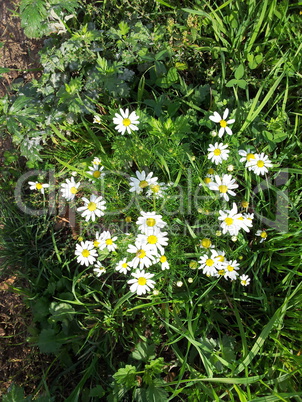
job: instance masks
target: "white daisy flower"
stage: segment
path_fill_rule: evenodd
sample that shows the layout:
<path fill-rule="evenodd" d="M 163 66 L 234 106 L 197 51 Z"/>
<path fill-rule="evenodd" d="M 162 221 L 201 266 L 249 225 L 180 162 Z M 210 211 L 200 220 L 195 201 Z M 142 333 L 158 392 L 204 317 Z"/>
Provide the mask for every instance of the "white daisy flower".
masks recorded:
<path fill-rule="evenodd" d="M 251 279 L 250 279 L 248 275 L 242 274 L 244 275 L 242 275 L 239 277 L 242 285 L 245 286 L 249 285 Z"/>
<path fill-rule="evenodd" d="M 170 266 L 168 260 L 167 262 L 167 257 L 165 255 L 161 255 L 158 262 L 161 263 L 161 268 L 162 270 L 166 270 L 170 269 Z"/>
<path fill-rule="evenodd" d="M 218 220 L 222 221 L 220 225 L 222 229 L 223 234 L 225 234 L 229 232 L 231 236 L 235 236 L 235 238 L 238 234 L 240 229 L 247 231 L 245 232 L 249 232 L 249 227 L 253 226 L 252 225 L 252 221 L 244 218 L 242 214 L 238 212 L 237 206 L 234 202 L 233 204 L 233 208 L 231 210 L 219 211 L 220 217 L 219 215 Z"/>
<path fill-rule="evenodd" d="M 93 119 L 93 123 L 101 124 L 101 120 L 100 116 L 96 115 L 95 115 Z"/>
<path fill-rule="evenodd" d="M 268 156 L 263 153 L 259 154 L 255 154 L 253 159 L 246 163 L 246 167 L 253 171 L 255 174 L 259 175 L 263 175 L 268 172 L 268 168 L 272 167 L 273 165 L 269 159 L 268 160 Z"/>
<path fill-rule="evenodd" d="M 138 269 L 136 272 L 131 273 L 131 274 L 134 278 L 127 281 L 127 283 L 132 286 L 130 286 L 130 291 L 134 293 L 137 293 L 139 296 L 148 292 L 153 288 L 154 288 L 155 282 L 150 278 L 154 278 L 154 274 L 147 273 L 143 270 L 139 271 Z"/>
<path fill-rule="evenodd" d="M 93 242 L 95 248 L 98 249 L 101 243 L 101 235 L 97 230 L 95 233 L 95 238 Z"/>
<path fill-rule="evenodd" d="M 240 162 L 246 162 L 245 168 L 246 166 L 247 168 L 247 163 L 256 158 L 255 157 L 254 151 L 253 153 L 249 147 L 247 150 L 248 151 L 243 150 L 239 150 L 238 152 L 241 157 L 242 155 L 242 158 L 240 158 Z M 249 170 L 251 170 L 251 167 L 248 167 Z"/>
<path fill-rule="evenodd" d="M 103 274 L 106 273 L 106 268 L 103 266 L 102 265 L 100 261 L 97 261 L 95 265 L 94 266 L 93 271 L 96 276 L 99 277 Z"/>
<path fill-rule="evenodd" d="M 208 276 L 217 276 L 217 272 L 221 267 L 222 264 L 217 254 L 212 252 L 216 250 L 212 250 L 210 254 L 210 252 L 200 257 L 199 261 L 200 267 L 199 265 L 198 269 L 203 269 L 203 274 L 207 275 Z"/>
<path fill-rule="evenodd" d="M 151 232 L 147 234 L 139 234 L 137 237 L 137 241 L 141 242 L 142 245 L 146 244 L 151 247 L 150 248 L 154 250 L 155 254 L 156 253 L 158 249 L 161 254 L 164 254 L 164 247 L 168 245 L 168 243 L 167 232 L 161 232 L 161 231 L 157 229 L 156 231 L 156 229 Z"/>
<path fill-rule="evenodd" d="M 129 116 L 129 109 L 127 108 L 126 110 L 120 109 L 120 114 L 116 113 L 115 112 L 115 116 L 113 119 L 113 123 L 117 125 L 116 126 L 115 129 L 123 135 L 127 131 L 130 135 L 131 131 L 135 131 L 138 130 L 139 118 L 134 110 Z"/>
<path fill-rule="evenodd" d="M 206 186 L 209 187 L 209 185 L 212 181 L 214 177 L 213 175 L 208 174 L 204 177 L 203 181 Z M 199 186 L 202 186 L 203 184 L 203 183 L 200 183 Z"/>
<path fill-rule="evenodd" d="M 99 246 L 98 246 L 100 250 L 102 250 L 106 248 L 111 252 L 113 251 L 117 248 L 117 244 L 116 246 L 115 242 L 117 240 L 117 236 L 112 237 L 109 231 L 103 231 L 99 237 L 99 242 L 100 242 Z"/>
<path fill-rule="evenodd" d="M 146 245 L 142 245 L 140 241 L 136 241 L 135 245 L 129 245 L 127 251 L 127 252 L 131 253 L 135 253 L 135 257 L 127 264 L 133 268 L 137 268 L 139 264 L 139 266 L 140 270 L 147 266 L 147 268 L 153 264 L 157 255 L 157 253 L 155 249 L 149 245 L 145 244 Z"/>
<path fill-rule="evenodd" d="M 115 270 L 121 273 L 126 274 L 127 274 L 127 272 L 131 270 L 130 266 L 128 265 L 127 258 L 122 259 L 124 260 L 118 261 L 120 262 L 116 265 Z"/>
<path fill-rule="evenodd" d="M 49 188 L 49 184 L 43 183 L 41 183 L 37 181 L 34 182 L 30 181 L 28 183 L 30 186 L 30 190 L 37 190 L 43 194 L 44 194 L 44 190 L 45 188 Z"/>
<path fill-rule="evenodd" d="M 80 182 L 76 183 L 73 176 L 71 179 L 66 179 L 66 183 L 63 183 L 62 182 L 60 191 L 62 192 L 62 196 L 68 201 L 72 201 L 77 193 L 78 191 L 78 189 L 81 183 Z"/>
<path fill-rule="evenodd" d="M 105 168 L 99 164 L 94 163 L 92 164 L 94 165 L 89 167 L 89 171 L 86 172 L 91 175 L 95 179 L 99 179 L 104 176 L 105 176 L 105 173 L 101 171 Z"/>
<path fill-rule="evenodd" d="M 76 245 L 75 255 L 77 256 L 77 262 L 81 264 L 81 265 L 85 265 L 87 266 L 93 264 L 96 259 L 97 255 L 97 251 L 94 248 L 93 242 L 91 241 L 82 241 L 81 243 Z"/>
<path fill-rule="evenodd" d="M 221 197 L 222 197 L 227 201 L 229 201 L 229 194 L 235 197 L 236 193 L 231 190 L 240 187 L 235 183 L 236 179 L 232 179 L 232 175 L 224 174 L 221 179 L 218 175 L 215 175 L 215 181 L 213 181 L 209 184 L 208 188 L 214 191 L 219 191 L 220 198 Z"/>
<path fill-rule="evenodd" d="M 228 135 L 232 135 L 232 131 L 228 126 L 228 124 L 233 124 L 235 121 L 235 119 L 226 120 L 229 114 L 229 110 L 227 107 L 224 112 L 222 117 L 216 112 L 214 112 L 214 114 L 210 116 L 209 117 L 210 120 L 216 123 L 218 123 L 220 124 L 220 128 L 218 134 L 218 135 L 220 138 L 224 135 L 225 131 Z"/>
<path fill-rule="evenodd" d="M 140 231 L 146 234 L 147 233 L 152 229 L 162 229 L 166 224 L 167 223 L 162 220 L 162 215 L 155 214 L 157 213 L 155 212 L 145 212 L 141 211 L 141 215 L 138 219 L 136 223 L 137 224 Z"/>
<path fill-rule="evenodd" d="M 147 176 L 145 171 L 140 172 L 136 170 L 136 178 L 134 177 L 130 177 L 130 181 L 129 184 L 131 187 L 129 191 L 131 192 L 135 192 L 139 195 L 143 190 L 143 189 L 149 186 L 154 185 L 157 183 L 157 177 L 151 177 L 153 176 L 153 172 L 149 172 Z"/>
<path fill-rule="evenodd" d="M 93 161 L 92 162 L 93 165 L 101 165 L 101 161 L 98 157 L 94 157 Z"/>
<path fill-rule="evenodd" d="M 255 234 L 255 235 L 260 237 L 261 239 L 260 238 L 260 243 L 264 242 L 266 240 L 267 236 L 267 232 L 264 230 L 258 230 Z"/>
<path fill-rule="evenodd" d="M 223 263 L 223 267 L 225 271 L 224 278 L 227 279 L 236 280 L 237 276 L 239 275 L 237 271 L 240 269 L 238 262 L 235 260 L 232 261 L 226 261 Z"/>
<path fill-rule="evenodd" d="M 106 205 L 106 202 L 103 198 L 102 196 L 97 196 L 93 194 L 92 194 L 89 201 L 86 197 L 81 198 L 85 204 L 84 206 L 77 208 L 77 211 L 82 212 L 80 216 L 85 217 L 85 221 L 89 221 L 90 218 L 93 221 L 95 221 L 96 217 L 104 216 L 104 212 L 103 212 L 106 208 L 105 203 Z"/>
<path fill-rule="evenodd" d="M 156 183 L 150 185 L 148 190 L 146 194 L 147 197 L 151 197 L 152 196 L 156 198 L 160 198 L 164 197 L 165 193 L 165 192 L 168 188 L 165 183 Z"/>
<path fill-rule="evenodd" d="M 208 155 L 208 159 L 215 163 L 217 165 L 228 159 L 229 154 L 228 145 L 226 144 L 216 142 L 214 145 L 212 144 L 209 145 L 208 150 L 209 154 Z"/>

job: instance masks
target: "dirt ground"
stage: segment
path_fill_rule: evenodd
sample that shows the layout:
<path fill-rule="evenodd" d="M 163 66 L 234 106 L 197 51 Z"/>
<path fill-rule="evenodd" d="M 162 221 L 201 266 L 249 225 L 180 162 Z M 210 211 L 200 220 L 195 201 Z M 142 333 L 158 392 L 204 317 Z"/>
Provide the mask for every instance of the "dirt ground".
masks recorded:
<path fill-rule="evenodd" d="M 0 397 L 5 394 L 10 385 L 14 383 L 24 387 L 27 393 L 32 393 L 41 380 L 43 368 L 43 359 L 36 348 L 30 347 L 26 340 L 28 336 L 27 330 L 31 320 L 31 316 L 22 296 L 12 291 L 12 287 L 16 285 L 16 278 L 13 273 L 4 275 L 2 271 L 3 263 L 0 249 Z M 0 41 L 3 45 L 0 49 L 0 67 L 11 68 L 10 72 L 3 75 L 0 79 L 0 98 L 11 91 L 13 82 L 17 79 L 28 81 L 39 76 L 39 69 L 38 52 L 42 45 L 42 41 L 27 39 L 21 28 L 19 19 L 16 12 L 18 8 L 16 0 L 0 0 Z M 0 176 L 4 152 L 12 147 L 11 140 L 0 132 Z"/>

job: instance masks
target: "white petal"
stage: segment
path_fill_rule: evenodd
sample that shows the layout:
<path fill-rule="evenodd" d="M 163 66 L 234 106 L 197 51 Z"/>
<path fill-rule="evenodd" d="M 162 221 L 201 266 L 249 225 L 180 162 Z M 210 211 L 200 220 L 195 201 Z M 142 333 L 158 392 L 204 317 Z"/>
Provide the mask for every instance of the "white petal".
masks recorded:
<path fill-rule="evenodd" d="M 227 120 L 226 119 L 229 113 L 229 109 L 227 108 L 226 108 L 223 114 L 223 120 Z"/>

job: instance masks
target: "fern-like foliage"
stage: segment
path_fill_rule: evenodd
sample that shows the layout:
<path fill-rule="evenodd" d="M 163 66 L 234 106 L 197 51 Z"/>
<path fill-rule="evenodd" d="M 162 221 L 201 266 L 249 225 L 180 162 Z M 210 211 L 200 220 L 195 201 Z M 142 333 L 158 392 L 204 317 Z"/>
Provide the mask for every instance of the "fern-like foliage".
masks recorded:
<path fill-rule="evenodd" d="M 63 25 L 65 13 L 74 13 L 77 8 L 80 7 L 80 0 L 60 0 L 62 1 L 54 0 L 21 0 L 20 5 L 20 9 L 21 25 L 26 35 L 30 38 L 40 38 L 52 32 L 53 21 L 57 22 L 60 21 Z"/>

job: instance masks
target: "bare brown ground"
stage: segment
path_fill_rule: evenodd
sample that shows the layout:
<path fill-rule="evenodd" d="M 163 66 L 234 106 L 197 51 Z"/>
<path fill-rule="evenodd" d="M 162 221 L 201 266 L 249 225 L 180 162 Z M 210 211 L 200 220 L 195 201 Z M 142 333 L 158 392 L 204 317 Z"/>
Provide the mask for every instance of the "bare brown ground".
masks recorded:
<path fill-rule="evenodd" d="M 12 287 L 16 285 L 16 277 L 13 272 L 4 275 L 2 269 L 4 262 L 1 258 L 1 248 L 0 250 L 0 397 L 5 394 L 10 385 L 14 383 L 24 387 L 26 393 L 33 393 L 41 380 L 43 369 L 42 357 L 38 352 L 37 348 L 30 346 L 26 340 L 28 336 L 28 328 L 31 322 L 31 316 L 22 296 L 12 291 Z M 10 72 L 0 77 L 0 97 L 12 91 L 12 85 L 17 78 L 26 82 L 39 75 L 38 53 L 43 41 L 30 40 L 25 36 L 21 28 L 19 19 L 16 15 L 17 2 L 13 0 L 0 0 L 0 42 L 4 43 L 0 50 L 0 67 L 10 68 Z M 11 140 L 8 136 L 4 136 L 0 130 L 0 175 L 5 151 L 11 149 Z"/>

